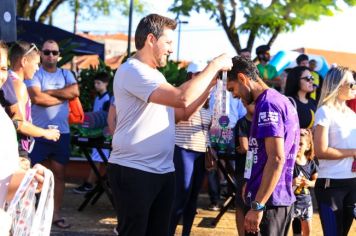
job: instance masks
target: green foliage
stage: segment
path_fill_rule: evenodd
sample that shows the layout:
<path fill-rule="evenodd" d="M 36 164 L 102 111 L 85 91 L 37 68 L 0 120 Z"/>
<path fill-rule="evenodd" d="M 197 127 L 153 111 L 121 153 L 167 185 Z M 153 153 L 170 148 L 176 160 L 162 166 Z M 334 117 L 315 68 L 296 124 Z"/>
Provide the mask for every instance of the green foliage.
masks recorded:
<path fill-rule="evenodd" d="M 78 83 L 80 88 L 80 98 L 84 111 L 92 111 L 92 107 L 96 94 L 94 86 L 94 81 L 97 75 L 97 74 L 105 72 L 106 73 L 110 76 L 110 80 L 108 88 L 109 92 L 112 93 L 112 84 L 113 80 L 114 72 L 110 67 L 106 65 L 104 61 L 100 60 L 99 59 L 99 64 L 97 68 L 91 67 L 88 69 L 83 69 L 80 73 L 79 79 Z"/>
<path fill-rule="evenodd" d="M 58 63 L 57 64 L 58 67 L 60 67 L 71 61 L 75 55 L 75 54 L 73 50 L 79 46 L 78 44 L 72 43 L 71 44 L 71 39 L 66 39 L 68 40 L 65 40 L 58 42 L 61 53 L 60 55 L 61 57 Z"/>
<path fill-rule="evenodd" d="M 307 21 L 318 21 L 321 16 L 332 16 L 334 12 L 339 10 L 337 3 L 333 0 L 273 0 L 268 4 L 262 0 L 251 1 L 249 0 L 184 0 L 174 0 L 173 4 L 169 10 L 179 15 L 189 16 L 192 11 L 200 12 L 202 10 L 210 14 L 211 18 L 215 19 L 219 25 L 223 26 L 226 33 L 236 51 L 241 49 L 239 38 L 239 34 L 244 33 L 249 34 L 249 39 L 247 43 L 247 48 L 252 49 L 253 44 L 255 37 L 264 34 L 270 35 L 271 37 L 268 43 L 271 46 L 278 34 L 282 32 L 292 31 L 303 24 Z M 356 0 L 345 0 L 338 3 L 343 2 L 350 6 L 356 5 Z M 244 19 L 240 22 L 236 19 Z M 241 17 L 236 16 L 240 14 Z"/>
<path fill-rule="evenodd" d="M 159 69 L 165 77 L 168 80 L 166 81 L 176 87 L 180 86 L 181 84 L 185 82 L 187 75 L 186 69 L 184 68 L 179 68 L 179 63 L 174 61 L 168 61 L 166 66 Z"/>
<path fill-rule="evenodd" d="M 70 0 L 69 3 L 73 11 L 80 11 L 84 10 L 89 12 L 91 16 L 96 17 L 101 14 L 106 15 L 110 15 L 113 10 L 117 10 L 125 16 L 128 16 L 129 12 L 129 10 L 130 0 L 94 0 L 96 1 L 90 0 Z M 134 11 L 138 13 L 143 13 L 144 11 L 144 4 L 142 1 L 138 0 L 134 0 Z"/>
<path fill-rule="evenodd" d="M 114 10 L 118 10 L 123 15 L 127 16 L 129 11 L 129 6 L 130 0 L 47 0 L 45 1 L 41 0 L 17 0 L 17 16 L 41 22 L 46 22 L 51 16 L 56 9 L 61 5 L 68 2 L 73 12 L 78 12 L 83 10 L 90 13 L 91 17 L 96 17 L 101 14 L 108 15 Z M 145 4 L 144 0 L 134 0 L 134 6 L 133 10 L 137 13 L 143 13 Z"/>

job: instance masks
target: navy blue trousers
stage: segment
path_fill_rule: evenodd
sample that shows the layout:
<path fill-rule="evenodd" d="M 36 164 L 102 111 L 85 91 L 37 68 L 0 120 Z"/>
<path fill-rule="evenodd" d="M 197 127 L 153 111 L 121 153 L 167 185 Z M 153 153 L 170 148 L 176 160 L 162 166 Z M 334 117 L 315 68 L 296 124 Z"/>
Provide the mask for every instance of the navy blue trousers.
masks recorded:
<path fill-rule="evenodd" d="M 175 171 L 176 177 L 175 198 L 171 217 L 170 230 L 170 235 L 174 235 L 177 225 L 181 217 L 183 217 L 183 228 L 182 235 L 186 236 L 190 234 L 191 229 L 194 219 L 196 213 L 197 203 L 198 196 L 204 179 L 205 173 L 204 157 L 205 153 L 203 152 L 197 152 L 175 146 L 174 157 Z"/>

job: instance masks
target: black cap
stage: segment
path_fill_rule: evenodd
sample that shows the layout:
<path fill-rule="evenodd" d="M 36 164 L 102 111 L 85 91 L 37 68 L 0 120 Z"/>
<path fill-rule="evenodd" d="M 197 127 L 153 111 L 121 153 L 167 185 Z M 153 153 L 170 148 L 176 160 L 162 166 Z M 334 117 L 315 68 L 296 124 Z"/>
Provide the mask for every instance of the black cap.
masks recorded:
<path fill-rule="evenodd" d="M 267 45 L 262 45 L 256 48 L 256 54 L 261 54 L 266 52 L 270 50 L 270 47 Z"/>

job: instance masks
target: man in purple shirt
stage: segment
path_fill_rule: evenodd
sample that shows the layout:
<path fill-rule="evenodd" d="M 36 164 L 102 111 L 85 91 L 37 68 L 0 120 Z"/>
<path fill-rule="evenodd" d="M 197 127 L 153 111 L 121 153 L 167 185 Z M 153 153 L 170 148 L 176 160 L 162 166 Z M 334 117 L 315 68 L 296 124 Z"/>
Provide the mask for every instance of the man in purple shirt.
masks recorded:
<path fill-rule="evenodd" d="M 249 209 L 245 216 L 245 220 L 244 224 L 247 235 L 287 235 L 291 217 L 291 207 L 295 199 L 292 188 L 293 172 L 295 159 L 299 146 L 299 125 L 297 113 L 294 107 L 286 97 L 275 90 L 268 87 L 259 76 L 258 70 L 252 61 L 237 56 L 233 58 L 233 66 L 232 70 L 228 72 L 228 80 L 227 89 L 233 93 L 234 97 L 239 97 L 248 104 L 255 102 L 255 112 L 252 123 L 249 144 L 249 150 L 246 157 L 245 176 L 247 182 L 243 197 Z"/>

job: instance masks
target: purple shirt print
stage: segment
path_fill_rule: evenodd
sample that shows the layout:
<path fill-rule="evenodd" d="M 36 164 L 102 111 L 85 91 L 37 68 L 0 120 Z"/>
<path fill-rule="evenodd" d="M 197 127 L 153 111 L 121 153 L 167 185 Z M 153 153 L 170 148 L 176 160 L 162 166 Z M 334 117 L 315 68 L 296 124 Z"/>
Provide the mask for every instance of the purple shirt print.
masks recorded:
<path fill-rule="evenodd" d="M 249 178 L 245 174 L 245 178 L 248 178 L 246 188 L 245 197 L 248 204 L 255 199 L 258 190 L 260 186 L 263 173 L 267 160 L 267 155 L 264 140 L 268 137 L 280 137 L 284 138 L 285 161 L 281 176 L 272 194 L 266 204 L 268 206 L 289 206 L 293 204 L 295 197 L 292 188 L 293 172 L 296 155 L 299 148 L 299 138 L 300 133 L 298 117 L 296 110 L 289 100 L 283 95 L 273 89 L 268 89 L 259 96 L 255 102 L 256 106 L 251 128 L 249 143 L 249 150 L 252 154 L 251 162 L 252 164 L 251 174 Z"/>

